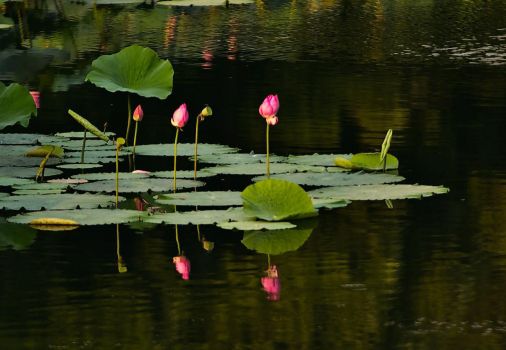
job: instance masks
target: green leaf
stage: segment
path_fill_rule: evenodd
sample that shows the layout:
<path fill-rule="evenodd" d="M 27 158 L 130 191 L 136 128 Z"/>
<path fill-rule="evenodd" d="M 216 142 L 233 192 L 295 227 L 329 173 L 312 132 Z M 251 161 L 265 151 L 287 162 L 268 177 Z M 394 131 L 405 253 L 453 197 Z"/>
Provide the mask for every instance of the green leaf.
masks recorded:
<path fill-rule="evenodd" d="M 393 133 L 392 129 L 389 129 L 382 144 L 380 158 L 380 162 L 384 162 L 383 161 L 388 153 L 390 146 Z"/>
<path fill-rule="evenodd" d="M 23 155 L 19 156 L 3 155 L 0 158 L 0 167 L 32 167 L 39 166 L 41 162 L 40 158 L 27 157 Z M 62 162 L 62 160 L 58 158 L 51 158 L 47 161 L 46 166 L 52 166 L 58 164 Z"/>
<path fill-rule="evenodd" d="M 156 144 L 136 145 L 136 155 L 149 156 L 174 156 L 174 145 L 172 144 Z M 198 149 L 199 157 L 211 154 L 225 154 L 237 152 L 238 149 L 223 145 L 217 144 L 199 144 Z M 194 156 L 194 143 L 178 143 L 177 150 L 177 156 Z M 132 147 L 125 147 L 126 150 L 132 150 Z"/>
<path fill-rule="evenodd" d="M 336 163 L 335 165 L 334 160 L 337 156 L 338 157 L 346 159 L 350 159 L 352 155 L 350 154 L 341 154 L 337 155 L 331 154 L 318 154 L 316 153 L 312 155 L 292 155 L 288 156 L 286 162 L 295 164 L 304 165 L 320 166 L 331 167 L 336 167 Z"/>
<path fill-rule="evenodd" d="M 0 175 L 0 186 L 10 186 L 24 184 L 36 183 L 35 181 L 28 179 L 15 177 Z M 32 176 L 35 174 L 33 171 Z M 2 169 L 1 166 L 0 169 Z"/>
<path fill-rule="evenodd" d="M 120 180 L 119 185 L 119 193 L 140 193 L 149 191 L 158 192 L 168 191 L 172 189 L 173 179 L 142 178 L 136 179 L 131 178 L 131 179 Z M 115 180 L 100 180 L 102 181 L 91 182 L 79 185 L 75 189 L 79 191 L 90 192 L 106 192 L 110 193 L 115 192 L 116 186 Z M 191 188 L 203 186 L 203 182 L 182 179 L 178 179 L 176 183 L 178 189 L 183 188 Z"/>
<path fill-rule="evenodd" d="M 102 180 L 116 180 L 116 173 L 111 172 L 109 173 L 92 173 L 80 174 L 72 175 L 71 178 L 79 179 L 83 179 L 91 181 Z M 147 178 L 150 176 L 146 174 L 133 173 L 119 172 L 118 176 L 120 180 L 133 179 L 138 179 Z"/>
<path fill-rule="evenodd" d="M 32 115 L 37 115 L 37 112 L 34 101 L 28 90 L 23 86 L 16 83 L 13 83 L 6 87 L 1 81 L 0 84 L 0 131 L 6 127 L 18 123 L 24 127 L 28 127 L 29 120 Z"/>
<path fill-rule="evenodd" d="M 184 192 L 180 193 L 159 195 L 155 202 L 166 205 L 176 205 L 199 206 L 242 206 L 242 200 L 240 192 L 224 191 L 211 191 L 207 192 Z"/>
<path fill-rule="evenodd" d="M 262 163 L 266 163 L 266 155 L 264 154 L 245 153 L 223 154 L 212 154 L 200 155 L 200 145 L 199 143 L 199 150 L 198 161 L 199 163 L 218 164 L 241 164 Z M 283 162 L 287 158 L 270 154 L 270 163 Z"/>
<path fill-rule="evenodd" d="M 354 155 L 349 159 L 338 157 L 333 160 L 337 166 L 341 166 L 345 168 L 367 170 L 372 171 L 383 170 L 383 164 L 381 160 L 381 153 L 359 153 Z M 385 170 L 391 170 L 398 169 L 399 163 L 397 158 L 391 154 L 387 154 L 386 166 Z"/>
<path fill-rule="evenodd" d="M 50 154 L 50 157 L 54 157 L 61 158 L 64 156 L 64 151 L 61 147 L 53 145 L 41 145 L 43 146 L 38 146 L 27 151 L 25 155 L 28 157 L 38 157 L 43 158 Z"/>
<path fill-rule="evenodd" d="M 281 221 L 287 219 L 292 219 L 308 217 L 317 215 L 317 211 L 314 208 L 311 199 L 305 191 L 298 185 L 284 180 L 270 179 L 261 181 L 247 187 L 241 194 L 243 200 L 244 210 L 247 215 L 252 216 L 269 221 Z"/>
<path fill-rule="evenodd" d="M 278 255 L 291 251 L 295 251 L 301 247 L 307 240 L 313 231 L 313 228 L 301 227 L 296 227 L 298 228 L 280 230 L 266 231 L 253 231 L 245 232 L 242 241 L 243 245 L 247 248 L 263 254 Z"/>
<path fill-rule="evenodd" d="M 336 200 L 377 200 L 419 198 L 431 196 L 434 194 L 446 194 L 450 189 L 440 186 L 410 185 L 400 184 L 402 185 L 375 185 L 353 186 L 346 186 L 330 187 L 314 190 L 309 192 L 309 195 L 315 198 L 324 198 Z"/>
<path fill-rule="evenodd" d="M 19 250 L 27 249 L 35 240 L 37 231 L 30 227 L 25 225 L 21 225 L 9 223 L 5 223 L 2 219 L 0 222 L 0 251 L 10 248 L 10 249 Z"/>
<path fill-rule="evenodd" d="M 111 92 L 122 91 L 134 93 L 146 97 L 156 97 L 160 99 L 164 99 L 172 93 L 173 77 L 174 72 L 170 62 L 159 58 L 156 52 L 149 48 L 143 47 L 137 45 L 133 45 L 123 49 L 118 53 L 110 55 L 103 55 L 92 62 L 92 69 L 84 79 Z"/>
<path fill-rule="evenodd" d="M 173 178 L 173 171 L 155 171 L 157 172 L 152 172 L 148 175 L 152 177 L 165 178 Z M 177 179 L 181 178 L 182 179 L 187 178 L 192 179 L 194 176 L 194 171 L 192 170 L 177 170 Z M 198 179 L 199 178 L 203 178 L 210 177 L 218 175 L 216 174 L 206 172 L 202 172 L 201 174 L 200 170 L 197 174 Z"/>
<path fill-rule="evenodd" d="M 81 208 L 81 209 L 88 208 L 108 207 L 115 205 L 115 196 L 91 194 L 43 194 L 41 195 L 17 195 L 0 198 L 0 208 L 8 210 L 18 210 L 22 208 L 26 210 L 39 210 L 43 209 L 50 210 L 59 210 Z M 121 196 L 119 200 L 126 200 Z"/>
<path fill-rule="evenodd" d="M 254 163 L 252 164 L 234 164 L 200 169 L 199 173 L 212 173 L 216 174 L 239 175 L 256 175 L 265 174 L 266 170 L 266 164 Z M 278 163 L 270 164 L 270 174 L 298 172 L 325 172 L 325 168 L 318 166 L 307 166 L 294 164 Z"/>
<path fill-rule="evenodd" d="M 109 140 L 108 136 L 101 131 L 85 118 L 81 116 L 75 112 L 70 109 L 68 111 L 69 115 L 73 117 L 77 122 L 87 130 L 100 139 L 107 143 Z"/>
<path fill-rule="evenodd" d="M 362 172 L 354 173 L 344 173 L 339 172 L 335 173 L 297 173 L 272 175 L 271 178 L 280 179 L 293 182 L 300 185 L 319 186 L 339 186 L 362 185 L 374 184 L 391 183 L 403 181 L 405 178 L 399 176 L 381 173 L 366 173 Z M 253 178 L 253 181 L 259 181 L 265 179 L 265 176 L 261 176 Z"/>
<path fill-rule="evenodd" d="M 38 134 L 15 133 L 4 133 L 0 134 L 0 145 L 32 145 L 37 143 L 38 138 L 42 137 L 44 135 Z"/>
<path fill-rule="evenodd" d="M 68 164 L 57 165 L 57 168 L 64 169 L 90 169 L 103 167 L 103 165 L 102 164 L 94 163 L 66 163 Z"/>
<path fill-rule="evenodd" d="M 68 132 L 56 133 L 55 136 L 73 139 L 81 139 L 81 142 L 84 137 L 84 131 L 70 131 L 72 132 Z M 116 134 L 113 132 L 105 132 L 104 134 L 108 137 L 114 137 Z M 88 139 L 98 138 L 98 137 L 92 134 L 87 134 L 86 137 Z M 87 143 L 88 145 L 88 140 Z"/>
<path fill-rule="evenodd" d="M 81 225 L 96 225 L 117 224 L 135 222 L 142 220 L 146 213 L 134 210 L 112 209 L 81 209 L 79 210 L 59 210 L 39 211 L 16 215 L 7 219 L 8 222 L 24 224 L 29 224 L 32 220 L 44 218 L 54 218 L 72 220 L 77 222 Z"/>
<path fill-rule="evenodd" d="M 244 231 L 257 230 L 281 230 L 294 228 L 297 226 L 288 222 L 281 222 L 259 221 L 238 221 L 236 222 L 230 222 L 218 223 L 217 226 L 224 229 L 231 230 L 235 229 Z"/>
<path fill-rule="evenodd" d="M 38 171 L 38 167 L 0 167 L 0 177 L 11 177 L 30 178 L 34 178 L 37 171 Z M 45 177 L 50 177 L 62 174 L 62 170 L 47 168 L 45 170 Z"/>
<path fill-rule="evenodd" d="M 149 216 L 145 219 L 145 222 L 155 223 L 176 224 L 184 225 L 189 224 L 200 225 L 221 223 L 228 221 L 244 221 L 255 220 L 255 219 L 245 214 L 242 208 L 229 208 L 226 210 L 209 210 L 199 211 L 177 212 L 168 213 Z"/>
<path fill-rule="evenodd" d="M 116 162 L 116 158 L 110 157 L 100 157 L 90 156 L 89 153 L 91 151 L 86 151 L 85 157 L 85 161 L 88 163 L 98 163 L 103 164 L 114 163 Z M 64 163 L 71 164 L 78 163 L 82 160 L 81 159 L 80 157 L 70 157 L 66 158 L 63 158 L 62 161 Z M 124 161 L 124 159 L 119 157 L 118 161 L 120 162 Z M 122 157 L 121 154 L 120 157 Z"/>

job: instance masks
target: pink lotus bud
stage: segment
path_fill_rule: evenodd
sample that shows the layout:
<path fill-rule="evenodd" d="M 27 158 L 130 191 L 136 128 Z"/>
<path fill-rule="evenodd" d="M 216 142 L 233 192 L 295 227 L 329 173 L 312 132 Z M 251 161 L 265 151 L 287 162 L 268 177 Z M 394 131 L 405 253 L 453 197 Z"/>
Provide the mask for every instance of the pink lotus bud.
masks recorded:
<path fill-rule="evenodd" d="M 143 199 L 138 197 L 137 196 L 134 200 L 135 206 L 137 211 L 145 211 L 145 203 Z"/>
<path fill-rule="evenodd" d="M 137 122 L 138 122 L 142 121 L 143 117 L 143 111 L 141 105 L 138 105 L 135 109 L 133 113 L 133 120 Z"/>
<path fill-rule="evenodd" d="M 277 116 L 273 116 L 268 118 L 267 117 L 266 121 L 269 125 L 273 126 L 277 124 L 278 122 L 278 118 Z"/>
<path fill-rule="evenodd" d="M 36 91 L 30 91 L 30 93 L 34 101 L 36 108 L 39 109 L 40 107 L 40 92 Z"/>
<path fill-rule="evenodd" d="M 276 115 L 279 109 L 279 100 L 277 95 L 273 95 L 271 94 L 266 97 L 263 102 L 260 106 L 259 108 L 259 112 L 262 117 L 267 119 Z"/>
<path fill-rule="evenodd" d="M 171 124 L 177 128 L 181 128 L 185 126 L 189 118 L 189 114 L 185 103 L 184 103 L 173 113 L 173 117 L 171 119 Z"/>
<path fill-rule="evenodd" d="M 184 280 L 188 280 L 189 278 L 191 267 L 190 261 L 184 256 L 175 256 L 177 257 L 173 257 L 173 263 L 175 264 L 176 270 L 177 272 L 181 274 Z"/>
<path fill-rule="evenodd" d="M 261 283 L 264 290 L 267 294 L 267 298 L 272 301 L 276 301 L 280 299 L 280 295 L 281 287 L 277 269 L 275 265 L 274 265 L 267 270 L 267 277 L 261 277 Z"/>

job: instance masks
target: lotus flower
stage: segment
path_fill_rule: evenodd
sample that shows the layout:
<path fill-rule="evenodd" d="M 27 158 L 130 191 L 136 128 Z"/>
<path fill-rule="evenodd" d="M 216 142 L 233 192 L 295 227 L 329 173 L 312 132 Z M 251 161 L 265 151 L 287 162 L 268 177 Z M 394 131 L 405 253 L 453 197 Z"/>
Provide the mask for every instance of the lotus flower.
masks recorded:
<path fill-rule="evenodd" d="M 138 105 L 135 109 L 132 117 L 134 121 L 138 122 L 142 121 L 143 117 L 143 111 L 141 105 Z"/>
<path fill-rule="evenodd" d="M 259 108 L 259 112 L 262 117 L 266 119 L 276 116 L 280 106 L 278 97 L 277 95 L 273 95 L 271 94 L 266 97 L 263 102 L 260 106 Z"/>
<path fill-rule="evenodd" d="M 277 116 L 273 116 L 268 118 L 267 117 L 266 121 L 269 125 L 273 126 L 277 124 L 278 122 L 278 118 Z"/>
<path fill-rule="evenodd" d="M 36 91 L 30 91 L 30 93 L 34 101 L 36 108 L 39 109 L 40 107 L 40 92 Z"/>
<path fill-rule="evenodd" d="M 173 117 L 171 119 L 171 124 L 176 127 L 179 128 L 183 128 L 186 124 L 189 118 L 189 114 L 185 103 L 184 103 L 173 113 Z"/>
<path fill-rule="evenodd" d="M 183 279 L 185 280 L 189 280 L 189 278 L 191 267 L 190 261 L 184 256 L 175 256 L 177 257 L 173 257 L 173 263 L 175 264 L 176 270 L 177 272 L 181 274 Z"/>
<path fill-rule="evenodd" d="M 280 299 L 280 295 L 281 287 L 277 269 L 275 265 L 272 265 L 267 271 L 267 276 L 261 278 L 261 283 L 264 290 L 267 294 L 267 298 L 272 301 L 276 301 Z"/>

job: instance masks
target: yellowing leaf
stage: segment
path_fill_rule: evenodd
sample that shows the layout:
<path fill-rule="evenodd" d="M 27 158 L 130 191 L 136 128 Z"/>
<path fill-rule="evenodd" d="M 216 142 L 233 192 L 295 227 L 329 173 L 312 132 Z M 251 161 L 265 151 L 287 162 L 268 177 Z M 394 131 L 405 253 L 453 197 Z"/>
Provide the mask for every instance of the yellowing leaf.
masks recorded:
<path fill-rule="evenodd" d="M 67 225 L 65 226 L 74 225 L 78 225 L 80 224 L 76 221 L 68 219 L 57 218 L 53 218 L 50 217 L 46 218 L 42 218 L 34 219 L 28 223 L 31 225 Z"/>

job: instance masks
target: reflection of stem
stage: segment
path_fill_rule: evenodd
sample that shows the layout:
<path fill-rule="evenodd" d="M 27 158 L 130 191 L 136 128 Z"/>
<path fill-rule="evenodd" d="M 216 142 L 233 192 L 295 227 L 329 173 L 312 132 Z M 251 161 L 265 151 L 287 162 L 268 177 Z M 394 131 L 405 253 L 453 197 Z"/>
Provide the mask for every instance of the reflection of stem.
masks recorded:
<path fill-rule="evenodd" d="M 270 269 L 271 265 L 270 254 L 267 254 L 268 265 L 268 269 Z"/>
<path fill-rule="evenodd" d="M 130 95 L 128 95 L 128 113 L 127 124 L 127 128 L 126 132 L 125 141 L 126 145 L 128 145 L 129 135 L 131 123 L 131 106 Z"/>
<path fill-rule="evenodd" d="M 195 135 L 194 155 L 194 180 L 196 180 L 197 176 L 197 165 L 198 147 L 198 134 L 199 124 L 200 114 L 197 118 L 196 124 Z"/>
<path fill-rule="evenodd" d="M 116 188 L 116 208 L 118 208 L 118 202 L 119 184 L 119 147 L 117 144 L 116 149 Z"/>
<path fill-rule="evenodd" d="M 81 164 L 85 163 L 84 162 L 85 151 L 86 143 L 87 134 L 87 130 L 86 129 L 84 130 L 83 141 L 81 155 Z"/>
<path fill-rule="evenodd" d="M 267 123 L 266 132 L 266 158 L 267 174 L 267 178 L 270 178 L 270 172 L 269 155 L 269 123 Z"/>
<path fill-rule="evenodd" d="M 176 223 L 175 228 L 175 234 L 177 246 L 178 252 L 178 256 L 181 256 L 181 251 L 179 239 L 178 230 L 178 226 Z"/>
<path fill-rule="evenodd" d="M 138 123 L 136 120 L 135 125 L 134 135 L 133 152 L 133 156 L 135 156 L 136 141 L 138 128 Z"/>
<path fill-rule="evenodd" d="M 174 167 L 173 176 L 173 191 L 175 194 L 176 190 L 176 172 L 177 154 L 177 146 L 178 140 L 179 128 L 176 128 L 176 132 L 174 144 L 174 159 L 173 163 Z"/>
<path fill-rule="evenodd" d="M 198 223 L 197 227 L 198 241 L 201 242 L 201 235 L 200 230 L 200 226 Z"/>
<path fill-rule="evenodd" d="M 116 224 L 116 245 L 117 263 L 118 271 L 119 273 L 123 273 L 127 272 L 127 268 L 120 253 L 120 237 L 119 224 Z"/>
<path fill-rule="evenodd" d="M 18 6 L 17 9 L 18 24 L 20 33 L 21 46 L 23 44 L 24 38 L 24 32 L 23 23 L 20 10 Z"/>

